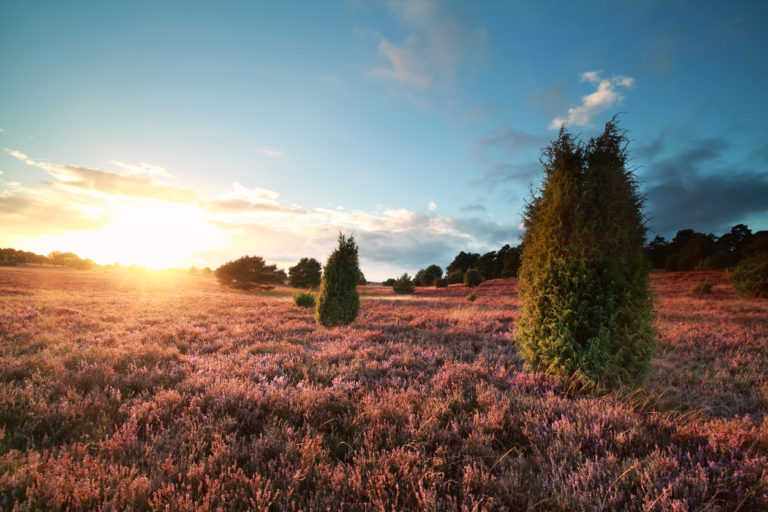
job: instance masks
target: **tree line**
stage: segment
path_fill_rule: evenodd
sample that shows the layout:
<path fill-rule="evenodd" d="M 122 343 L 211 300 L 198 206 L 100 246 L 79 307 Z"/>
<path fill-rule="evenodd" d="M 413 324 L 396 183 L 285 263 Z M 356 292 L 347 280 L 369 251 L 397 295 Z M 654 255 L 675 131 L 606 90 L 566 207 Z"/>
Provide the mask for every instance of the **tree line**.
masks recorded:
<path fill-rule="evenodd" d="M 735 266 L 745 259 L 761 255 L 768 254 L 768 231 L 762 230 L 754 233 L 744 224 L 737 224 L 729 231 L 718 237 L 712 234 L 705 234 L 689 229 L 680 230 L 670 242 L 658 235 L 645 245 L 644 250 L 650 264 L 651 268 L 673 271 L 706 270 L 726 269 Z M 413 277 L 406 273 L 398 278 L 389 278 L 382 283 L 387 286 L 400 285 L 401 293 L 411 293 L 406 282 L 410 282 L 413 287 L 442 286 L 464 282 L 468 271 L 473 270 L 479 272 L 481 280 L 499 279 L 517 277 L 520 268 L 523 245 L 513 246 L 506 244 L 497 251 L 492 251 L 482 254 L 462 251 L 458 253 L 444 271 L 438 264 L 432 264 L 417 271 Z"/>
<path fill-rule="evenodd" d="M 283 284 L 287 283 L 294 287 L 307 289 L 319 287 L 322 283 L 323 271 L 320 262 L 313 258 L 302 257 L 296 265 L 289 267 L 288 274 L 274 264 L 268 265 L 261 256 L 244 256 L 238 259 L 230 261 L 218 267 L 214 273 L 221 284 L 243 290 L 259 288 L 268 288 L 278 284 Z M 363 273 L 358 267 L 356 284 L 366 285 L 367 281 Z"/>
<path fill-rule="evenodd" d="M 80 258 L 77 254 L 70 252 L 55 251 L 46 256 L 27 251 L 18 250 L 11 248 L 2 248 L 0 251 L 0 266 L 14 266 L 28 264 L 45 264 L 66 267 L 81 270 L 89 270 L 96 264 L 90 259 L 86 259 Z"/>
<path fill-rule="evenodd" d="M 737 224 L 727 232 L 718 237 L 712 234 L 706 234 L 689 229 L 680 230 L 670 242 L 658 235 L 647 244 L 646 251 L 653 268 L 674 271 L 684 271 L 698 269 L 709 270 L 729 268 L 739 264 L 742 260 L 768 253 L 768 231 L 764 230 L 754 233 L 744 224 Z"/>

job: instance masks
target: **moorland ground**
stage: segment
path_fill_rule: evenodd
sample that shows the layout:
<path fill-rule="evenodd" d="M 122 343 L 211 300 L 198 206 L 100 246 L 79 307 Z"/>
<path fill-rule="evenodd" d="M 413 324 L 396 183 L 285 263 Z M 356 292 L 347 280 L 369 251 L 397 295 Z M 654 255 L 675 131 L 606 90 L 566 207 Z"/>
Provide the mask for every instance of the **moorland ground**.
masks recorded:
<path fill-rule="evenodd" d="M 467 288 L 419 289 L 414 296 L 397 296 L 384 287 L 362 286 L 361 314 L 351 326 L 328 329 L 316 325 L 313 310 L 294 306 L 289 288 L 250 293 L 222 289 L 213 277 L 6 267 L 0 270 L 0 510 L 768 510 L 768 300 L 737 297 L 721 272 L 654 273 L 659 350 L 644 388 L 596 396 L 565 389 L 546 377 L 523 370 L 515 343 L 516 280 L 489 281 L 474 290 L 477 301 L 466 302 Z M 714 284 L 711 295 L 693 296 L 690 288 L 704 280 Z"/>

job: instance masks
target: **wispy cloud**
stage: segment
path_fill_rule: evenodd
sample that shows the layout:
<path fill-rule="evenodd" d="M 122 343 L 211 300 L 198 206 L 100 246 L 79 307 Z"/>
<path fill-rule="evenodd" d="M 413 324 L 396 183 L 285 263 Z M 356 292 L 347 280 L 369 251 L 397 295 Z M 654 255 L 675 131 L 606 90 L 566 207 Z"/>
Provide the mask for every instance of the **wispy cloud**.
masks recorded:
<path fill-rule="evenodd" d="M 109 163 L 116 166 L 128 174 L 134 176 L 157 177 L 171 177 L 165 168 L 147 163 L 131 164 L 118 161 L 110 161 Z"/>
<path fill-rule="evenodd" d="M 263 154 L 270 157 L 276 158 L 284 156 L 282 151 L 280 151 L 268 148 L 260 148 L 259 151 Z"/>
<path fill-rule="evenodd" d="M 437 207 L 437 205 L 434 201 L 430 201 L 428 204 L 428 210 L 431 211 L 435 211 Z"/>
<path fill-rule="evenodd" d="M 177 202 L 193 203 L 198 200 L 197 194 L 191 189 L 165 184 L 148 177 L 134 176 L 73 165 L 65 165 L 33 160 L 23 152 L 5 149 L 12 156 L 26 163 L 47 171 L 55 180 L 51 185 L 59 187 L 72 188 L 87 192 L 110 196 L 125 196 L 146 198 Z"/>
<path fill-rule="evenodd" d="M 488 38 L 486 30 L 482 27 L 473 26 L 462 19 L 442 10 L 442 4 L 435 2 L 416 1 L 412 2 L 398 2 L 390 4 L 401 23 L 410 30 L 409 35 L 399 44 L 374 32 L 379 38 L 378 54 L 383 64 L 373 69 L 369 74 L 374 77 L 421 89 L 427 88 L 439 81 L 449 81 L 453 79 L 462 65 L 471 60 L 483 51 L 487 44 Z"/>
<path fill-rule="evenodd" d="M 619 92 L 619 88 L 628 88 L 632 86 L 635 78 L 619 75 L 615 75 L 609 78 L 601 78 L 601 71 L 590 71 L 581 74 L 581 82 L 588 82 L 596 87 L 595 91 L 583 97 L 581 105 L 569 108 L 566 117 L 555 117 L 549 125 L 549 129 L 558 129 L 564 123 L 579 126 L 589 126 L 594 115 L 620 102 L 625 97 Z"/>
<path fill-rule="evenodd" d="M 507 183 L 520 186 L 528 186 L 540 173 L 540 166 L 534 159 L 533 154 L 539 152 L 547 143 L 548 137 L 531 134 L 507 125 L 499 125 L 478 139 L 474 141 L 470 157 L 483 172 L 483 176 L 471 183 L 492 190 L 502 184 Z"/>
<path fill-rule="evenodd" d="M 12 150 L 8 148 L 4 148 L 9 155 L 22 161 L 29 165 L 35 165 L 35 162 L 28 157 L 28 155 L 16 150 Z"/>

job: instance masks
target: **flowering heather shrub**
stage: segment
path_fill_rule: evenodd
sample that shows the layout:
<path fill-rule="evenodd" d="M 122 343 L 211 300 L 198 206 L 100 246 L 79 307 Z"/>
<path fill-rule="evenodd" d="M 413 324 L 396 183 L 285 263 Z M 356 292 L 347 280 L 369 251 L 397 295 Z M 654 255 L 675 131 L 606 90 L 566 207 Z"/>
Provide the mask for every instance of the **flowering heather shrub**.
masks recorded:
<path fill-rule="evenodd" d="M 768 255 L 761 255 L 746 259 L 733 268 L 729 269 L 728 274 L 729 280 L 738 293 L 747 296 L 768 298 Z"/>
<path fill-rule="evenodd" d="M 315 297 L 312 293 L 303 292 L 299 292 L 294 295 L 294 302 L 297 306 L 302 307 L 314 307 L 316 302 Z"/>
<path fill-rule="evenodd" d="M 712 293 L 712 283 L 702 282 L 695 285 L 691 290 L 691 294 L 696 295 L 708 295 Z"/>
<path fill-rule="evenodd" d="M 390 288 L 370 286 L 361 299 L 366 304 L 354 325 L 334 330 L 319 329 L 310 311 L 293 306 L 291 289 L 235 295 L 212 280 L 183 275 L 176 281 L 136 277 L 127 273 L 3 268 L 0 277 L 0 510 L 589 510 L 683 510 L 752 511 L 768 509 L 768 300 L 738 299 L 721 272 L 667 273 L 651 276 L 658 299 L 659 356 L 652 364 L 647 385 L 630 394 L 613 393 L 598 397 L 568 393 L 552 377 L 523 370 L 514 325 L 519 312 L 516 280 L 486 282 L 479 286 L 484 300 L 467 305 L 464 286 L 425 289 L 415 296 L 396 296 Z M 704 280 L 716 285 L 713 295 L 691 298 L 690 287 Z"/>

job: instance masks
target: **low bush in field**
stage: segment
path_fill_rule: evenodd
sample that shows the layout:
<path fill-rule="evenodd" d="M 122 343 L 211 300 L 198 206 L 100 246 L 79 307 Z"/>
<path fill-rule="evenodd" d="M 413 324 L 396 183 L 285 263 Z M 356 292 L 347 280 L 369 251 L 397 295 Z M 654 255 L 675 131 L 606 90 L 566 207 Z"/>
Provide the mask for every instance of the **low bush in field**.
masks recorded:
<path fill-rule="evenodd" d="M 703 282 L 694 286 L 691 290 L 691 294 L 696 295 L 705 295 L 712 294 L 712 289 L 713 285 L 710 283 Z"/>
<path fill-rule="evenodd" d="M 446 278 L 439 278 L 435 280 L 435 287 L 438 288 L 444 288 L 448 286 L 448 282 Z"/>
<path fill-rule="evenodd" d="M 768 298 L 768 255 L 761 255 L 744 260 L 736 266 L 728 270 L 728 279 L 739 294 L 748 296 Z"/>
<path fill-rule="evenodd" d="M 415 290 L 415 286 L 413 281 L 407 273 L 406 273 L 396 279 L 393 285 L 393 291 L 397 294 L 413 294 Z"/>
<path fill-rule="evenodd" d="M 477 298 L 475 294 L 474 293 L 465 297 L 465 301 L 466 300 L 470 302 L 474 302 L 476 299 Z"/>
<path fill-rule="evenodd" d="M 314 307 L 316 303 L 315 297 L 313 294 L 305 292 L 300 292 L 294 295 L 294 302 L 296 306 L 303 307 Z"/>

